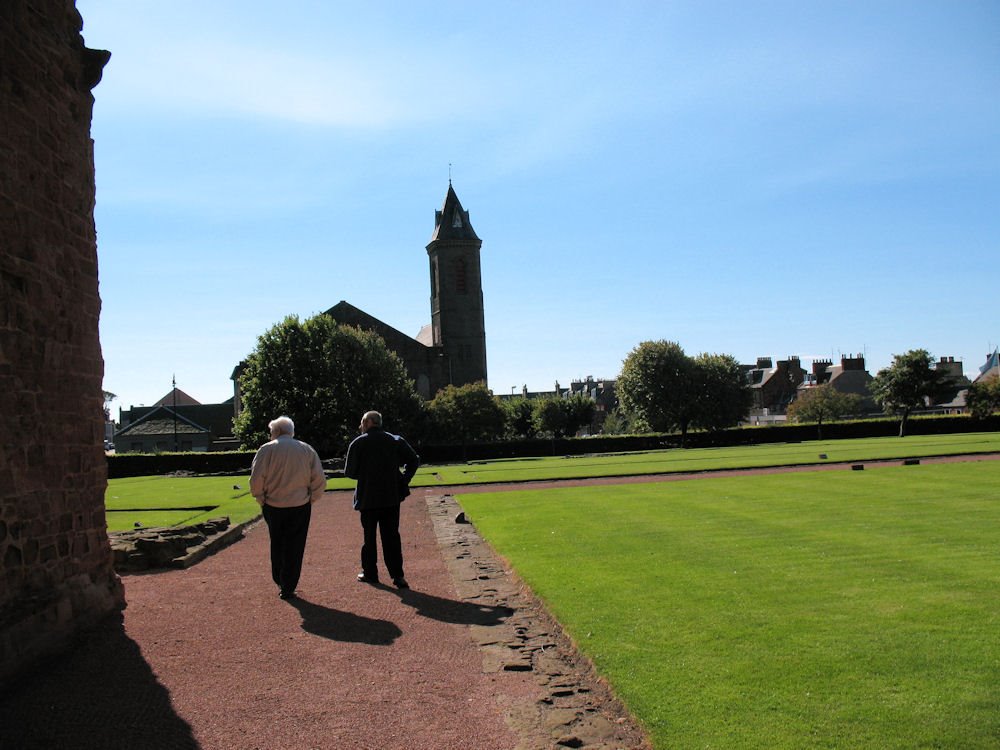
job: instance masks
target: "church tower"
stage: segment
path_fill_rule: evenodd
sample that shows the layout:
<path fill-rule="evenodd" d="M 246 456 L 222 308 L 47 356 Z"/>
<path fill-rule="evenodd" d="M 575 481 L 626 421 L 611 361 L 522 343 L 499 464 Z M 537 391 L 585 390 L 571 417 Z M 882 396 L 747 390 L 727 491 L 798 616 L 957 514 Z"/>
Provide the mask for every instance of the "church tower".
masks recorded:
<path fill-rule="evenodd" d="M 435 228 L 430 242 L 426 247 L 429 259 L 431 283 L 431 328 L 433 346 L 442 348 L 448 359 L 448 383 L 460 385 L 487 380 L 486 344 L 480 258 L 481 240 L 476 234 L 470 222 L 468 211 L 464 210 L 449 180 L 449 188 L 441 210 L 435 212 Z"/>

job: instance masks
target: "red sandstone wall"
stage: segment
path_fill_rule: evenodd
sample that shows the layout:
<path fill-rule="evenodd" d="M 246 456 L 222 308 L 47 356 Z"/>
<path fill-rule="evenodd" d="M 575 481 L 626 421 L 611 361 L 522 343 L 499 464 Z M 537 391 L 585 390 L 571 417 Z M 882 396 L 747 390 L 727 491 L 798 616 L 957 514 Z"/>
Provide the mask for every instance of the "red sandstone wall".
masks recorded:
<path fill-rule="evenodd" d="M 106 476 L 103 442 L 102 391 L 103 363 L 98 335 L 100 305 L 93 210 L 95 199 L 93 152 L 90 129 L 93 98 L 90 92 L 108 55 L 84 48 L 80 18 L 71 0 L 1 0 L 0 5 L 0 565 L 0 682 L 38 656 L 62 645 L 71 634 L 124 605 L 121 583 L 112 568 L 103 504 Z"/>

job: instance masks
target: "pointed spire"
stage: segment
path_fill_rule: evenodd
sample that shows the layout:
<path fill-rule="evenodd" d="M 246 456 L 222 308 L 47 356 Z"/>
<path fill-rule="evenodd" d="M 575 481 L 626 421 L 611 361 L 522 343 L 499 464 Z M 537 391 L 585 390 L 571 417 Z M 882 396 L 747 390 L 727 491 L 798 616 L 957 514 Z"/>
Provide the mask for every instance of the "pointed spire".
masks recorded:
<path fill-rule="evenodd" d="M 435 212 L 435 227 L 431 240 L 467 240 L 480 241 L 469 220 L 469 212 L 464 210 L 454 190 L 449 176 L 449 184 L 448 191 L 441 209 Z"/>

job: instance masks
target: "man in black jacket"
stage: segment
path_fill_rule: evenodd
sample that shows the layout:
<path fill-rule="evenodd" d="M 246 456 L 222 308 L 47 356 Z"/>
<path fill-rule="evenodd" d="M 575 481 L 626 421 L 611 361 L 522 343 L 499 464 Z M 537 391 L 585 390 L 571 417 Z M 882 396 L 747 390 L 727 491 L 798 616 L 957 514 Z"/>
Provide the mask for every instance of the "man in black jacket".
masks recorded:
<path fill-rule="evenodd" d="M 353 440 L 348 449 L 344 471 L 346 476 L 357 480 L 353 506 L 359 512 L 364 535 L 361 556 L 362 571 L 358 575 L 358 581 L 374 584 L 378 583 L 376 532 L 380 534 L 385 565 L 394 584 L 401 589 L 410 588 L 405 578 L 399 530 L 400 504 L 409 493 L 408 485 L 419 465 L 419 457 L 403 438 L 383 430 L 381 413 L 374 411 L 364 413 L 360 426 L 361 435 Z"/>

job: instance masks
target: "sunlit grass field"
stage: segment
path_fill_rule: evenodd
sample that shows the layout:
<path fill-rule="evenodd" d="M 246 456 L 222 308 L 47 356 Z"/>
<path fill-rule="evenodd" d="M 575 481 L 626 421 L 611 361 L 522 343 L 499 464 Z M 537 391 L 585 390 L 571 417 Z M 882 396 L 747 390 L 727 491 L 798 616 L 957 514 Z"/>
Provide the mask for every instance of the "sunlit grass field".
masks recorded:
<path fill-rule="evenodd" d="M 650 731 L 657 748 L 1000 748 L 1000 461 L 701 479 L 677 482 L 461 495 L 459 500 L 478 529 L 532 587 Z M 855 446 L 836 445 L 853 456 Z"/>
<path fill-rule="evenodd" d="M 229 516 L 232 524 L 243 523 L 259 514 L 259 506 L 249 493 L 248 477 L 198 477 L 148 476 L 109 480 L 105 500 L 108 531 L 119 531 L 134 528 L 137 521 L 146 527 L 187 525 L 222 516 Z"/>
<path fill-rule="evenodd" d="M 416 487 L 427 487 L 559 479 L 636 475 L 816 463 L 920 457 L 932 455 L 1000 451 L 1000 432 L 830 441 L 707 449 L 677 449 L 619 454 L 505 460 L 421 467 L 411 484 Z M 110 479 L 106 497 L 108 525 L 110 531 L 132 529 L 137 521 L 146 527 L 190 524 L 227 514 L 235 525 L 258 515 L 260 508 L 248 492 L 248 477 L 153 477 Z M 331 479 L 328 489 L 349 489 L 355 487 L 352 479 Z"/>
<path fill-rule="evenodd" d="M 961 434 L 818 441 L 701 449 L 677 449 L 628 453 L 504 460 L 420 467 L 412 486 L 446 486 L 467 484 L 636 475 L 770 466 L 919 457 L 965 453 L 1000 451 L 1000 433 Z M 352 480 L 338 479 L 329 481 L 329 488 L 347 488 L 355 486 Z"/>

